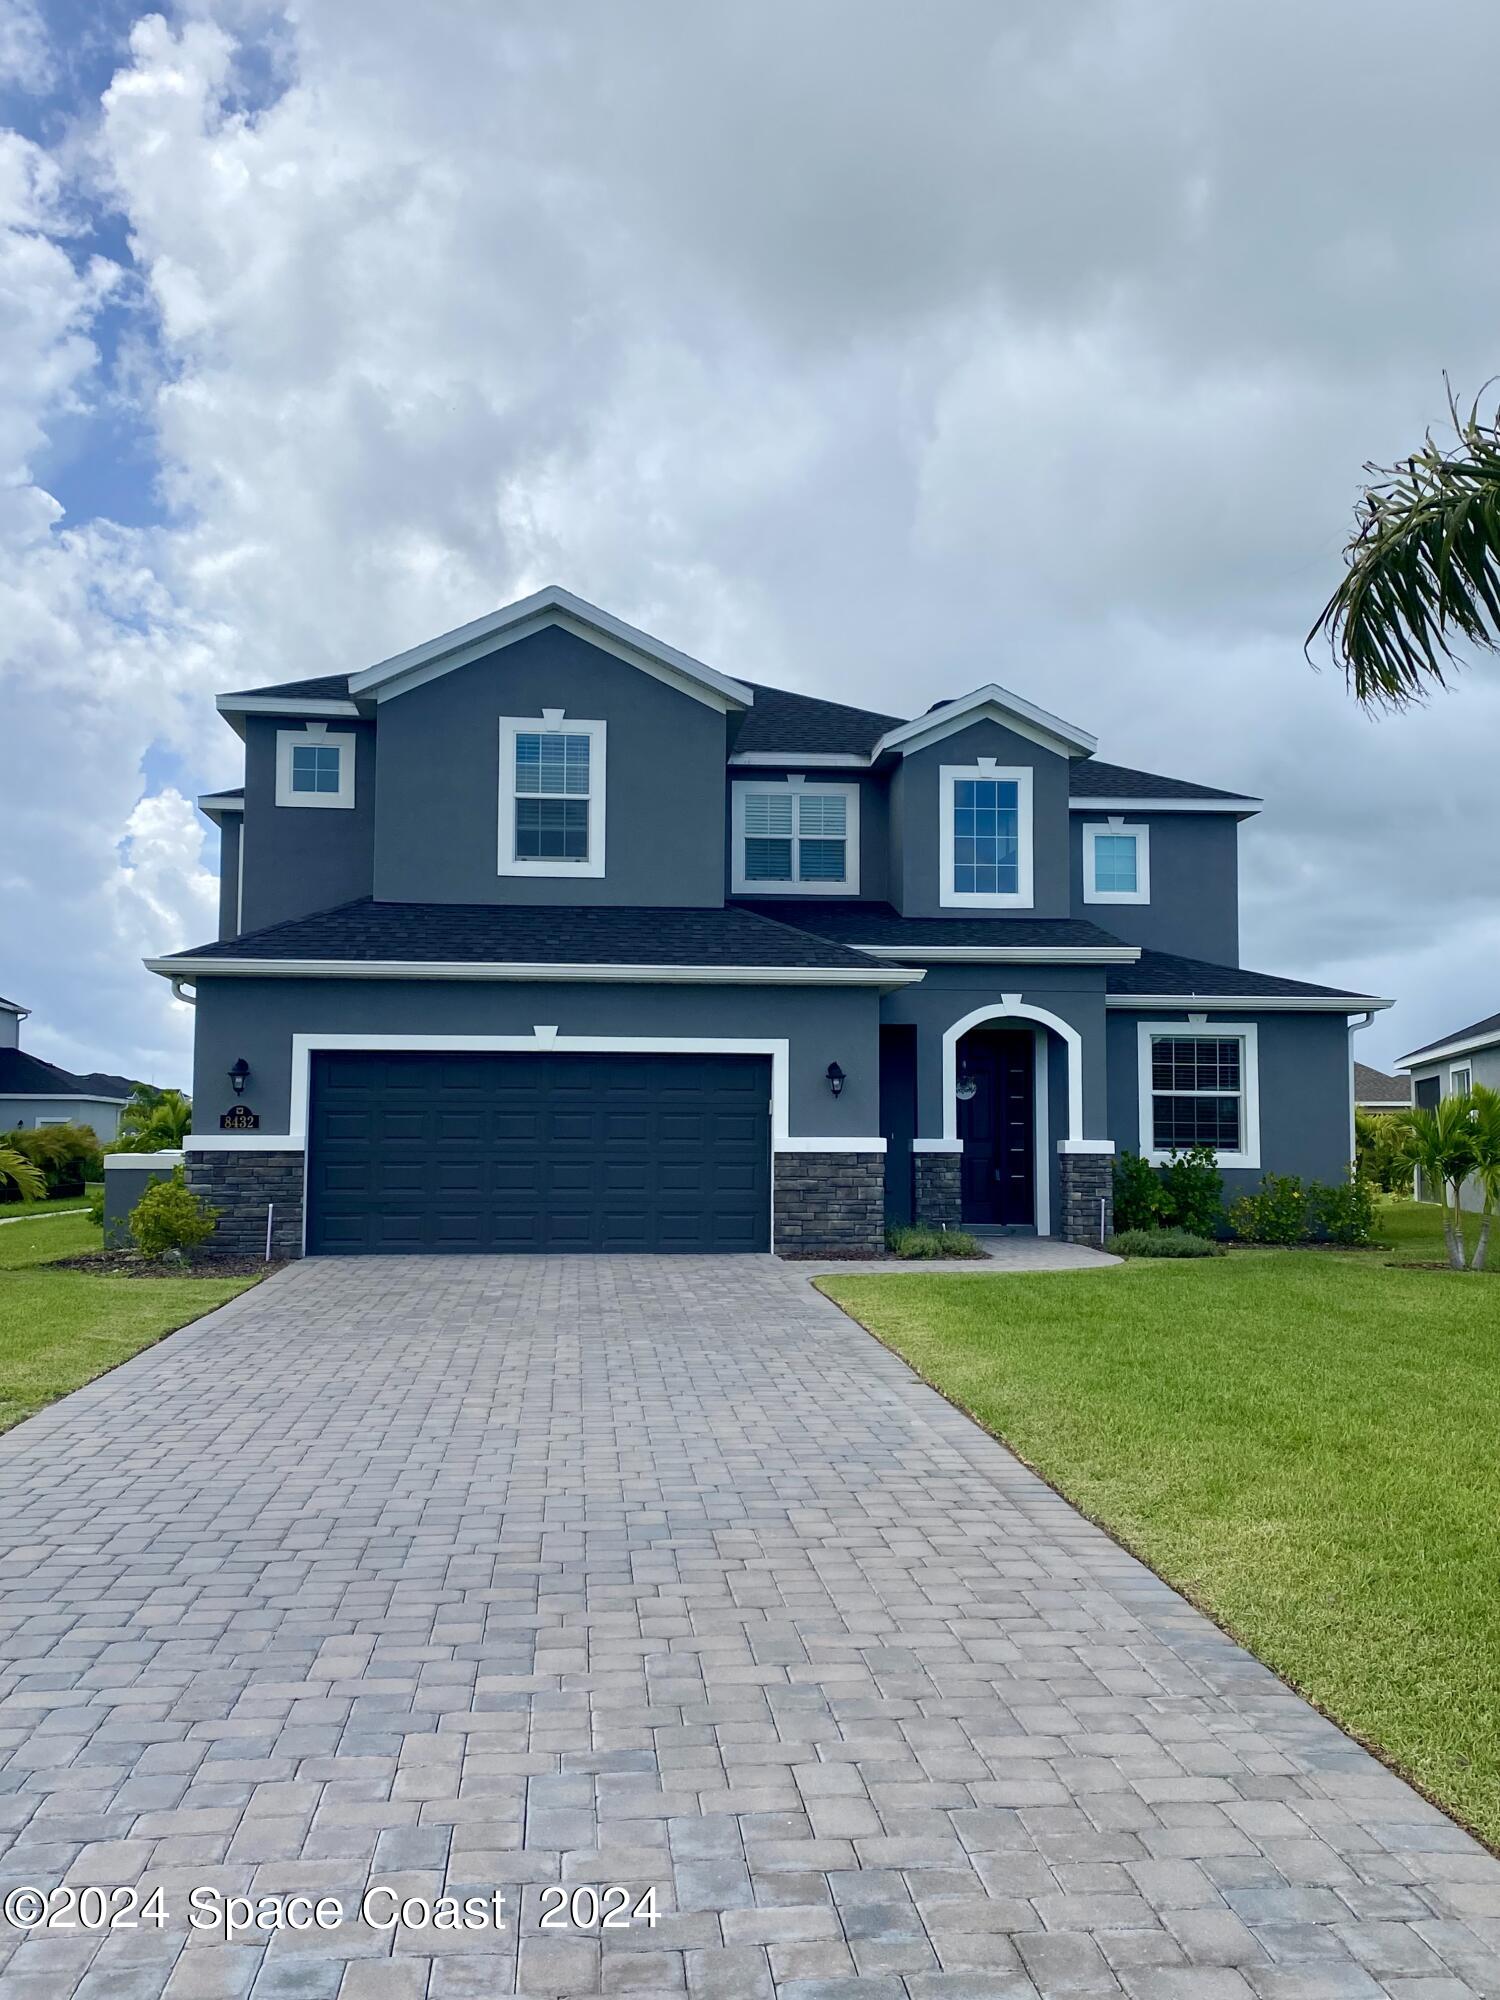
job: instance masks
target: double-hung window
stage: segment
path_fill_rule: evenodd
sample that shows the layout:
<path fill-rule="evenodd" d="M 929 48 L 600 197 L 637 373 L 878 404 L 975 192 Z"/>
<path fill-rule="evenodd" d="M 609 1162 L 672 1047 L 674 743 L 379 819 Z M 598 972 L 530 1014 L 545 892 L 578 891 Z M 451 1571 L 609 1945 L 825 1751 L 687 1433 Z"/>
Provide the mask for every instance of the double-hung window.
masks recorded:
<path fill-rule="evenodd" d="M 783 893 L 846 894 L 858 892 L 859 786 L 788 780 L 736 783 L 733 789 L 733 892 L 737 894 Z"/>
<path fill-rule="evenodd" d="M 312 723 L 302 729 L 277 731 L 276 804 L 283 807 L 352 808 L 355 801 L 355 738 L 352 732 L 329 732 L 325 724 Z"/>
<path fill-rule="evenodd" d="M 1152 1164 L 1163 1164 L 1173 1153 L 1204 1145 L 1215 1151 L 1220 1167 L 1259 1167 L 1258 1032 L 1252 1023 L 1160 1028 L 1143 1022 L 1139 1028 L 1141 1151 Z"/>
<path fill-rule="evenodd" d="M 1102 823 L 1085 823 L 1083 830 L 1083 900 L 1091 904 L 1144 904 L 1150 902 L 1149 855 L 1149 827 L 1145 824 L 1128 824 L 1121 818 L 1112 818 Z"/>
<path fill-rule="evenodd" d="M 506 718 L 500 724 L 500 793 L 499 874 L 597 878 L 604 873 L 604 723 L 569 723 L 558 710 L 538 720 Z"/>
<path fill-rule="evenodd" d="M 1031 908 L 1033 901 L 1032 815 L 1032 773 L 1029 767 L 1003 767 L 991 758 L 970 766 L 942 766 L 940 770 L 940 902 L 944 907 Z"/>
<path fill-rule="evenodd" d="M 1449 1095 L 1458 1096 L 1468 1095 L 1472 1087 L 1472 1069 L 1469 1063 L 1450 1065 L 1449 1076 Z"/>

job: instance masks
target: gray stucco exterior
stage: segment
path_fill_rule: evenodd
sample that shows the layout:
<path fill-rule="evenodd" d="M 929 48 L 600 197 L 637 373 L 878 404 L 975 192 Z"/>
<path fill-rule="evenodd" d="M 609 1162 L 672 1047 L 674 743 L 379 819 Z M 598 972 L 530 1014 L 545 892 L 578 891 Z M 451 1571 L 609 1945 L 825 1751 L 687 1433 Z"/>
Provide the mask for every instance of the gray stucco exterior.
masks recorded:
<path fill-rule="evenodd" d="M 89 1126 L 102 1144 L 110 1143 L 117 1135 L 125 1101 L 104 1101 L 81 1096 L 58 1098 L 17 1095 L 12 1097 L 0 1096 L 0 1131 L 33 1130 L 40 1124 L 70 1122 Z"/>
<path fill-rule="evenodd" d="M 1006 1028 L 1030 1034 L 1035 1064 L 1023 1096 L 1017 1042 L 973 1044 L 974 1072 L 1008 1076 L 1010 1132 L 1029 1122 L 1030 1182 L 1014 1137 L 1002 1172 L 970 1125 L 975 1204 L 1026 1194 L 1037 1227 L 1089 1239 L 1106 1219 L 1113 1151 L 1140 1144 L 1139 1022 L 1184 1022 L 1187 1011 L 1132 1004 L 1136 994 L 1208 996 L 1205 1036 L 1232 1022 L 1253 1026 L 1261 1167 L 1229 1170 L 1230 1198 L 1267 1170 L 1337 1181 L 1347 1169 L 1351 1110 L 1347 1018 L 1364 1000 L 1239 969 L 1238 826 L 1256 802 L 1169 777 L 1088 762 L 1088 736 L 992 689 L 974 697 L 975 715 L 934 741 L 888 718 L 811 699 L 726 681 L 563 593 L 550 592 L 372 672 L 251 692 L 241 713 L 246 747 L 244 817 L 222 812 L 221 934 L 240 935 L 306 918 L 307 946 L 279 930 L 264 973 L 196 965 L 195 1156 L 249 1233 L 273 1183 L 292 1205 L 306 1106 L 293 1100 L 293 1044 L 456 1048 L 496 1038 L 539 1049 L 690 1051 L 775 1044 L 773 1217 L 780 1242 L 818 1253 L 878 1248 L 879 1211 L 964 1220 L 963 1120 L 952 1092 L 961 1032 Z M 502 858 L 502 727 L 545 714 L 602 726 L 603 857 L 593 845 L 589 872 L 512 873 Z M 736 893 L 734 786 L 787 779 L 857 788 L 859 877 L 789 891 L 763 881 Z M 1030 773 L 1029 899 L 1009 906 L 943 899 L 943 768 L 984 761 Z M 357 739 L 353 806 L 313 810 L 276 803 L 277 736 L 319 715 L 325 728 Z M 1086 828 L 1117 817 L 1149 829 L 1149 899 L 1138 904 L 1091 901 L 1084 882 Z M 219 1131 L 236 1058 L 251 1067 L 243 1103 L 259 1115 L 259 1131 L 238 1146 Z M 461 963 L 435 942 L 521 935 L 529 947 Z M 660 965 L 667 923 L 685 924 L 710 957 Z M 384 975 L 390 937 L 407 941 L 400 978 Z M 854 904 L 868 922 L 858 940 L 836 928 Z M 549 978 L 531 967 L 557 962 L 573 976 Z M 745 978 L 777 963 L 790 978 Z M 1278 1003 L 1257 1008 L 1236 982 Z"/>
<path fill-rule="evenodd" d="M 1468 1069 L 1471 1083 L 1500 1091 L 1500 1039 L 1490 1045 L 1449 1054 L 1432 1061 L 1419 1062 L 1411 1066 L 1414 1097 L 1420 1083 L 1437 1084 L 1439 1098 L 1455 1094 L 1455 1070 Z M 1462 1205 L 1476 1213 L 1483 1208 L 1483 1193 L 1476 1181 L 1465 1182 L 1461 1193 Z M 1421 1184 L 1420 1174 L 1418 1192 L 1421 1198 L 1435 1198 Z"/>

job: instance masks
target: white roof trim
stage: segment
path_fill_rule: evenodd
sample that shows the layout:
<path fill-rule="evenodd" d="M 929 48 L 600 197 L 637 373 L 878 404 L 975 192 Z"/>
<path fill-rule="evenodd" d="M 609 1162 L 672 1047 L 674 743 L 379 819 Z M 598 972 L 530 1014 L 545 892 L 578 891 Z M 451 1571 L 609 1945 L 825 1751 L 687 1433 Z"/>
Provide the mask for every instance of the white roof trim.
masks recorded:
<path fill-rule="evenodd" d="M 1106 996 L 1106 1007 L 1111 1010 L 1140 1011 L 1330 1012 L 1345 1015 L 1387 1009 L 1395 1004 L 1392 1000 L 1365 996 L 1213 995 L 1110 994 Z"/>
<path fill-rule="evenodd" d="M 1460 1036 L 1450 1041 L 1417 1051 L 1398 1059 L 1395 1067 L 1410 1070 L 1436 1064 L 1450 1056 L 1468 1055 L 1500 1046 L 1500 1029 L 1495 1029 L 1476 1036 Z"/>
<path fill-rule="evenodd" d="M 555 623 L 720 709 L 753 705 L 751 689 L 558 586 L 549 586 L 514 603 L 351 675 L 350 694 L 381 699 L 407 690 Z"/>
<path fill-rule="evenodd" d="M 209 793 L 198 796 L 196 802 L 198 810 L 208 815 L 215 813 L 244 812 L 244 802 L 243 795 Z"/>
<path fill-rule="evenodd" d="M 727 760 L 730 766 L 755 767 L 789 767 L 793 769 L 869 769 L 872 757 L 855 753 L 837 753 L 771 750 L 733 753 Z"/>
<path fill-rule="evenodd" d="M 893 946 L 852 944 L 846 940 L 839 940 L 845 946 L 886 960 L 940 963 L 981 963 L 1124 964 L 1137 962 L 1141 955 L 1141 947 L 1124 945 L 1100 946 Z"/>
<path fill-rule="evenodd" d="M 1174 798 L 1132 797 L 1070 798 L 1069 809 L 1074 812 L 1098 812 L 1105 813 L 1126 811 L 1256 813 L 1262 808 L 1263 800 L 1249 796 Z"/>
<path fill-rule="evenodd" d="M 1098 745 L 1095 736 L 1029 702 L 993 682 L 885 733 L 876 744 L 871 759 L 891 749 L 906 754 L 984 719 L 986 710 L 1028 740 L 1071 756 L 1092 754 Z"/>
<path fill-rule="evenodd" d="M 557 982 L 736 984 L 759 985 L 840 985 L 894 988 L 922 980 L 922 971 L 874 967 L 683 966 L 642 964 L 592 964 L 497 962 L 431 962 L 352 960 L 260 960 L 217 958 L 144 959 L 145 968 L 164 977 L 199 979 L 205 976 L 249 977 Z"/>
<path fill-rule="evenodd" d="M 300 698 L 286 695 L 221 695 L 216 698 L 217 711 L 227 716 L 241 714 L 294 716 L 299 717 L 358 718 L 360 711 L 353 701 L 339 698 L 319 697 Z"/>

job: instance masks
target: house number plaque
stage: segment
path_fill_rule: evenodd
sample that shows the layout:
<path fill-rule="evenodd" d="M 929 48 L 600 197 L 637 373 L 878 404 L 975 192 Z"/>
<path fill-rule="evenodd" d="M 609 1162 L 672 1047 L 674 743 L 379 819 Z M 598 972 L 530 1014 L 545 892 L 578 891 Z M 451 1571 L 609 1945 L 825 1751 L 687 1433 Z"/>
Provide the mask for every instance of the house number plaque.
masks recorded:
<path fill-rule="evenodd" d="M 260 1123 L 259 1115 L 245 1104 L 236 1104 L 221 1115 L 219 1122 L 221 1131 L 254 1131 L 259 1129 Z"/>

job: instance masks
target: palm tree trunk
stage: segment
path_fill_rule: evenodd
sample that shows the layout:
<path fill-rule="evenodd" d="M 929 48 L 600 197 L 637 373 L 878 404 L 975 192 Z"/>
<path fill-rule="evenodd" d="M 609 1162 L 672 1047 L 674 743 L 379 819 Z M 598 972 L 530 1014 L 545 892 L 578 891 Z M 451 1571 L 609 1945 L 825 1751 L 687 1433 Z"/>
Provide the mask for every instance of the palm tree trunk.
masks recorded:
<path fill-rule="evenodd" d="M 1483 1272 L 1486 1267 L 1486 1253 L 1493 1212 L 1493 1201 L 1487 1196 L 1483 1207 L 1479 1233 L 1471 1267 L 1475 1272 Z"/>
<path fill-rule="evenodd" d="M 1464 1235 L 1461 1196 L 1462 1180 L 1443 1181 L 1443 1200 L 1444 1232 L 1451 1267 L 1458 1270 L 1466 1269 L 1467 1257 Z M 1450 1186 L 1453 1194 L 1453 1212 L 1450 1218 L 1448 1201 Z"/>

